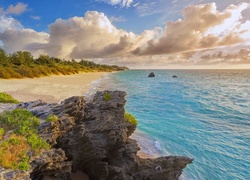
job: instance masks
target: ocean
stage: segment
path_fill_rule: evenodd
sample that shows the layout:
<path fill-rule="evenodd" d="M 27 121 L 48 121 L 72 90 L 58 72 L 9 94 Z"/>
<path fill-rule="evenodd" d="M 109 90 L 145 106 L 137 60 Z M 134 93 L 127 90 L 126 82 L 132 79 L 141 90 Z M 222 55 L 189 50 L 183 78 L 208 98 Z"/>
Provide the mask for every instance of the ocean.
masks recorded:
<path fill-rule="evenodd" d="M 184 170 L 181 180 L 246 180 L 250 179 L 250 70 L 153 70 L 157 77 L 151 78 L 146 77 L 152 70 L 128 70 L 109 74 L 99 81 L 93 84 L 94 90 L 121 90 L 127 92 L 126 101 L 126 111 L 133 114 L 139 122 L 136 132 L 132 137 L 137 140 L 142 150 L 146 153 L 153 156 L 163 156 L 172 155 L 187 156 L 194 159 L 193 164 L 188 165 Z M 173 74 L 179 78 L 172 78 Z"/>

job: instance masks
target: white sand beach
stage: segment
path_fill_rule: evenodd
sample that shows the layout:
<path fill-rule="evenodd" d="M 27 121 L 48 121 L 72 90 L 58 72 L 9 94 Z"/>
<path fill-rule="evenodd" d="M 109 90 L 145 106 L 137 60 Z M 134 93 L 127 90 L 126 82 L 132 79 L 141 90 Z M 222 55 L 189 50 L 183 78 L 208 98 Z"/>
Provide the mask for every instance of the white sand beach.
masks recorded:
<path fill-rule="evenodd" d="M 46 102 L 60 102 L 66 98 L 73 96 L 80 96 L 84 93 L 88 91 L 91 86 L 91 82 L 99 79 L 104 76 L 105 72 L 91 72 L 89 73 L 82 73 L 71 75 L 56 75 L 45 77 L 36 78 L 30 79 L 32 78 L 16 79 L 0 79 L 0 92 L 5 92 L 11 95 L 16 99 L 23 102 L 27 101 L 31 101 L 35 100 L 40 99 Z"/>

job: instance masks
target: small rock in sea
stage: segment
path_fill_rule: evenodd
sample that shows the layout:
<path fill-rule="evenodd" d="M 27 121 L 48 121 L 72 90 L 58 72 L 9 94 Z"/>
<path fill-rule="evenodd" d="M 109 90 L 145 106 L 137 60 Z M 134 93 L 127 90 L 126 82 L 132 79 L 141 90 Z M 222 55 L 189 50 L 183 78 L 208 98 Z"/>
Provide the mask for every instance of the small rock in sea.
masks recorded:
<path fill-rule="evenodd" d="M 174 74 L 173 78 L 177 78 L 176 74 L 175 76 Z"/>
<path fill-rule="evenodd" d="M 150 77 L 155 77 L 155 76 L 154 72 L 152 72 L 147 76 Z"/>

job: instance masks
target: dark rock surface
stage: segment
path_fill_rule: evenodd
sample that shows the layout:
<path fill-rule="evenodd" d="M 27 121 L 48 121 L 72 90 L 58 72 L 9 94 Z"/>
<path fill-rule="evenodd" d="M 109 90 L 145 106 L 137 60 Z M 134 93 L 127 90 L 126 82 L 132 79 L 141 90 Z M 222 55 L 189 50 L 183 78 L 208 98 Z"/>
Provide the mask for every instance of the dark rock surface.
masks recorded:
<path fill-rule="evenodd" d="M 147 76 L 150 77 L 155 77 L 155 76 L 154 72 L 152 72 Z"/>
<path fill-rule="evenodd" d="M 137 156 L 137 152 L 139 148 L 136 141 L 129 138 L 135 129 L 135 125 L 132 125 L 124 120 L 125 92 L 117 91 L 106 91 L 113 97 L 109 100 L 105 101 L 103 97 L 105 92 L 97 92 L 93 98 L 87 103 L 83 97 L 72 97 L 61 102 L 61 104 L 48 104 L 39 100 L 37 101 L 18 104 L 17 107 L 21 108 L 25 108 L 29 110 L 36 116 L 44 120 L 48 115 L 53 114 L 57 115 L 60 119 L 56 122 L 43 122 L 39 128 L 39 135 L 52 145 L 52 150 L 42 152 L 39 156 L 31 160 L 31 168 L 28 174 L 26 172 L 5 170 L 0 168 L 0 178 L 13 176 L 21 179 L 62 180 L 70 179 L 70 173 L 80 171 L 84 172 L 89 175 L 91 180 L 142 180 L 146 179 L 159 180 L 177 180 L 181 174 L 186 165 L 192 162 L 192 159 L 186 157 L 172 156 L 162 157 L 155 159 L 143 159 Z"/>
<path fill-rule="evenodd" d="M 30 175 L 31 179 L 38 180 L 48 179 L 59 180 L 65 180 L 69 179 L 71 172 L 72 161 L 67 161 L 68 158 L 66 157 L 65 152 L 61 149 L 56 149 L 52 149 L 47 151 L 42 152 L 39 156 L 32 160 L 31 165 L 31 170 L 32 168 Z"/>

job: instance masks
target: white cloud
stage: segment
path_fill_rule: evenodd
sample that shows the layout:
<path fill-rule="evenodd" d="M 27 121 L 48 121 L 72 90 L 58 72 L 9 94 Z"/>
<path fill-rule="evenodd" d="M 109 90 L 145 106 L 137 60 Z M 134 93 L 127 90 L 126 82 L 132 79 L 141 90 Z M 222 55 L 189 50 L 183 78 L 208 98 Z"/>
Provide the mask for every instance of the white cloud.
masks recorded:
<path fill-rule="evenodd" d="M 122 7 L 130 7 L 133 2 L 133 0 L 97 0 L 95 1 L 102 2 L 112 5 L 120 5 Z"/>
<path fill-rule="evenodd" d="M 49 54 L 53 54 L 55 56 L 62 56 L 66 57 L 69 56 L 75 58 L 91 58 L 110 57 L 125 56 L 131 54 L 129 52 L 137 46 L 141 46 L 145 42 L 153 37 L 151 32 L 148 32 L 141 36 L 139 36 L 131 32 L 127 32 L 121 29 L 117 29 L 105 15 L 95 11 L 87 12 L 84 17 L 74 17 L 67 20 L 58 19 L 55 23 L 51 24 L 49 30 L 50 36 L 50 40 L 48 46 L 57 47 L 56 51 L 50 47 L 51 51 Z"/>
<path fill-rule="evenodd" d="M 115 17 L 113 16 L 109 18 L 111 22 L 123 22 L 127 21 L 124 17 L 120 16 L 121 17 Z"/>
<path fill-rule="evenodd" d="M 134 4 L 133 7 L 136 7 L 140 5 L 140 3 L 138 2 Z"/>
<path fill-rule="evenodd" d="M 152 40 L 148 41 L 148 46 L 145 48 L 139 47 L 133 51 L 134 54 L 139 55 L 148 55 L 167 54 L 180 53 L 198 50 L 214 48 L 222 46 L 229 46 L 244 42 L 245 41 L 241 36 L 243 32 L 238 31 L 243 27 L 240 19 L 242 18 L 241 13 L 247 6 L 244 4 L 237 6 L 230 6 L 222 12 L 217 10 L 215 2 L 210 4 L 208 4 L 193 6 L 188 6 L 182 11 L 184 18 L 179 20 L 175 22 L 168 22 L 163 35 L 159 40 Z M 219 36 L 215 30 L 218 26 L 220 31 Z M 230 28 L 225 28 L 230 26 Z"/>
<path fill-rule="evenodd" d="M 20 23 L 20 22 L 13 18 L 9 16 L 4 13 L 1 13 L 0 11 L 0 33 L 4 31 L 9 28 L 13 28 L 18 29 L 24 28 L 23 27 Z"/>
<path fill-rule="evenodd" d="M 239 64 L 250 64 L 250 46 L 238 46 L 231 49 L 218 49 L 202 52 L 200 53 L 201 61 L 198 63 L 203 64 L 219 64 L 217 63 L 224 64 L 232 64 L 230 65 Z"/>
<path fill-rule="evenodd" d="M 30 29 L 20 28 L 6 28 L 0 35 L 0 40 L 4 43 L 3 47 L 7 52 L 11 52 L 19 50 L 28 50 L 34 53 L 42 52 L 52 56 L 64 58 L 105 58 L 127 56 L 131 56 L 130 52 L 137 47 L 145 46 L 147 41 L 159 35 L 158 33 L 159 29 L 152 30 L 148 30 L 139 35 L 116 28 L 108 18 L 102 13 L 94 11 L 90 12 L 87 12 L 84 17 L 75 17 L 64 20 L 62 19 L 58 19 L 49 26 L 49 34 L 45 33 L 40 33 Z"/>
<path fill-rule="evenodd" d="M 30 50 L 34 55 L 42 53 L 61 58 L 90 59 L 103 63 L 126 65 L 137 68 L 142 67 L 175 67 L 182 64 L 187 66 L 198 65 L 213 65 L 220 63 L 226 64 L 227 60 L 231 64 L 241 63 L 245 64 L 249 63 L 249 47 L 239 47 L 238 44 L 242 44 L 250 41 L 249 29 L 250 21 L 244 21 L 241 13 L 246 8 L 244 4 L 237 6 L 230 6 L 222 11 L 217 10 L 216 5 L 213 3 L 203 5 L 193 6 L 189 6 L 183 10 L 183 19 L 173 22 L 168 22 L 165 28 L 157 28 L 150 30 L 145 30 L 142 34 L 137 34 L 119 29 L 112 24 L 112 21 L 119 20 L 111 17 L 110 19 L 103 13 L 92 11 L 85 13 L 84 17 L 74 17 L 67 19 L 57 19 L 54 23 L 50 24 L 48 33 L 38 32 L 31 29 L 26 29 L 15 19 L 6 15 L 0 14 L 0 42 L 8 53 L 19 50 Z M 218 58 L 218 60 L 213 62 L 210 59 L 218 55 L 219 49 L 222 49 L 224 60 Z M 230 48 L 236 48 L 235 52 L 225 52 Z M 236 61 L 231 59 L 238 57 Z M 229 24 L 224 22 L 230 22 Z"/>
<path fill-rule="evenodd" d="M 144 3 L 142 3 L 138 6 L 136 6 L 136 9 L 140 16 L 149 16 L 149 15 L 162 13 L 162 12 L 165 8 L 165 6 L 163 6 L 159 5 L 163 3 L 161 2 L 160 1 L 158 5 L 158 2 L 154 0 L 152 1 L 148 1 Z"/>
<path fill-rule="evenodd" d="M 41 33 L 35 31 L 31 29 L 24 29 L 8 28 L 2 33 L 0 33 L 0 39 L 3 43 L 3 48 L 9 53 L 13 53 L 14 51 L 23 50 L 31 50 L 31 52 L 36 53 L 36 51 L 33 51 L 29 46 L 30 44 L 35 43 L 47 43 L 49 35 L 46 33 L 41 32 Z"/>
<path fill-rule="evenodd" d="M 28 4 L 25 4 L 20 2 L 18 3 L 14 6 L 15 5 L 10 5 L 6 11 L 7 12 L 10 14 L 20 15 L 21 14 L 27 10 Z"/>
<path fill-rule="evenodd" d="M 29 16 L 33 19 L 36 20 L 40 20 L 42 18 L 39 16 Z"/>
<path fill-rule="evenodd" d="M 133 0 L 123 0 L 122 2 L 122 6 L 125 7 L 130 7 L 130 6 L 133 2 Z"/>

